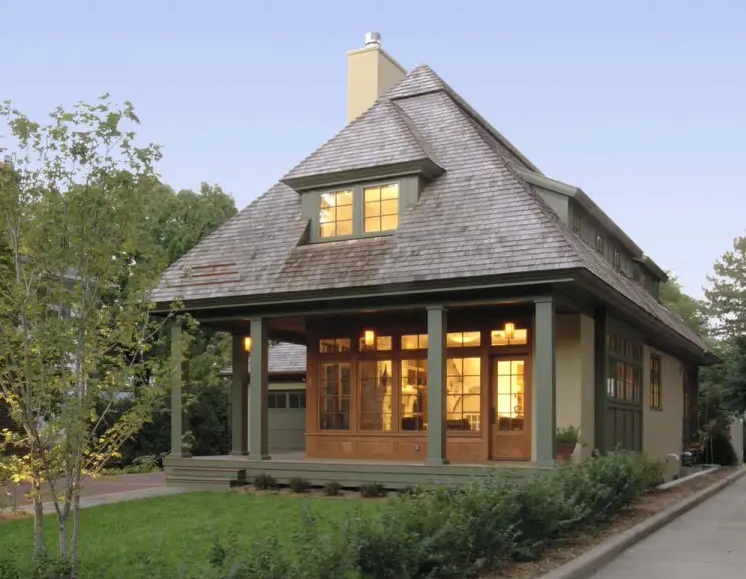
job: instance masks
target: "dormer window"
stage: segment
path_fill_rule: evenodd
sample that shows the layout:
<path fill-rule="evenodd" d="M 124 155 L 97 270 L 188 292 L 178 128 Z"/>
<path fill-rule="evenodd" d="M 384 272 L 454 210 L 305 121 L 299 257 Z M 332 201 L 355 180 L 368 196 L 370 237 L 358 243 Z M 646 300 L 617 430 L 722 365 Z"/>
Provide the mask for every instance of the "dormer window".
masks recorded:
<path fill-rule="evenodd" d="M 354 185 L 303 194 L 316 206 L 313 217 L 311 241 L 330 241 L 360 237 L 378 236 L 392 233 L 398 228 L 400 211 L 409 197 L 410 204 L 417 199 L 417 182 L 415 178 L 400 177 L 395 180 Z"/>
<path fill-rule="evenodd" d="M 320 194 L 319 226 L 319 238 L 327 238 L 350 236 L 353 232 L 353 191 L 349 190 L 331 192 Z"/>
<path fill-rule="evenodd" d="M 364 233 L 372 233 L 390 231 L 394 230 L 398 227 L 399 207 L 399 188 L 397 183 L 393 183 L 384 185 L 364 188 Z"/>

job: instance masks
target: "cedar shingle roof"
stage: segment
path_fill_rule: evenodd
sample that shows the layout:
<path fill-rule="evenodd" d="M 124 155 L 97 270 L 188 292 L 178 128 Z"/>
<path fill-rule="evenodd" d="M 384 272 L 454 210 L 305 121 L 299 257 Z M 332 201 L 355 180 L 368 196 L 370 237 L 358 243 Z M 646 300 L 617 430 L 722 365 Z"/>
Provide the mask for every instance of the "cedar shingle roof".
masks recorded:
<path fill-rule="evenodd" d="M 423 188 L 418 203 L 402 212 L 398 228 L 393 235 L 305 245 L 308 221 L 301 213 L 299 193 L 282 183 L 278 183 L 165 271 L 154 295 L 155 302 L 167 303 L 175 299 L 194 300 L 313 291 L 524 273 L 538 273 L 577 268 L 586 269 L 638 306 L 697 345 L 704 347 L 698 337 L 638 284 L 619 273 L 560 222 L 556 214 L 522 180 L 513 168 L 541 172 L 455 93 L 427 66 L 416 68 L 366 112 L 293 169 L 283 180 L 429 158 L 446 171 Z"/>

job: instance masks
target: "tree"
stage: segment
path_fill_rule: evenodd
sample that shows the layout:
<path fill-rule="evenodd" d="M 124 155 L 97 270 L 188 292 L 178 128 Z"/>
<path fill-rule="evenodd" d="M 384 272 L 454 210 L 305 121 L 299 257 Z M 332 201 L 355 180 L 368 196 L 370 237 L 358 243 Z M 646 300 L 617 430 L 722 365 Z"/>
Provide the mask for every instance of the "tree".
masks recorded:
<path fill-rule="evenodd" d="M 734 239 L 733 249 L 724 253 L 722 257 L 715 263 L 713 276 L 708 277 L 711 287 L 705 291 L 707 303 L 707 312 L 712 321 L 712 328 L 714 335 L 726 341 L 737 337 L 746 335 L 746 236 Z"/>
<path fill-rule="evenodd" d="M 138 146 L 132 126 L 139 122 L 130 103 L 115 107 L 106 95 L 94 104 L 80 103 L 70 110 L 56 109 L 47 125 L 34 122 L 6 102 L 0 105 L 0 118 L 12 140 L 3 142 L 5 161 L 0 173 L 0 225 L 4 259 L 0 268 L 0 398 L 10 406 L 13 419 L 23 428 L 20 434 L 4 431 L 5 442 L 22 451 L 8 462 L 15 481 L 31 483 L 35 525 L 35 553 L 43 554 L 42 483 L 49 485 L 57 518 L 60 558 L 75 571 L 78 563 L 79 512 L 81 484 L 85 476 L 96 473 L 149 418 L 163 385 L 158 359 L 146 356 L 159 329 L 150 316 L 149 292 L 158 273 L 148 259 L 138 259 L 138 245 L 147 229 L 142 209 L 149 204 L 148 188 L 153 181 L 153 164 L 161 155 L 155 145 Z M 123 396 L 132 400 L 130 408 L 111 422 L 111 410 Z M 73 531 L 68 541 L 69 518 Z"/>
<path fill-rule="evenodd" d="M 699 301 L 685 293 L 678 279 L 674 276 L 670 275 L 669 280 L 660 286 L 660 298 L 662 303 L 670 310 L 680 316 L 687 326 L 702 337 L 705 337 L 707 330 L 706 317 L 703 310 L 703 304 Z"/>

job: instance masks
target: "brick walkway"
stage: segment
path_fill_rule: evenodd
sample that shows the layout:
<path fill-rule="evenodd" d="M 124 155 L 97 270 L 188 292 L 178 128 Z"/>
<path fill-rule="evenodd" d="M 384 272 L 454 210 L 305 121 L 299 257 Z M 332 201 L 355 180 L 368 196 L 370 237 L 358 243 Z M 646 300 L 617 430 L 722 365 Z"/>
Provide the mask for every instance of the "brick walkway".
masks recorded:
<path fill-rule="evenodd" d="M 121 500 L 126 500 L 130 498 L 143 498 L 149 496 L 160 496 L 166 494 L 174 494 L 179 489 L 167 488 L 165 480 L 165 473 L 160 472 L 153 473 L 121 475 L 115 476 L 108 476 L 87 480 L 82 491 L 82 504 L 86 506 L 108 502 L 116 502 L 116 496 Z M 27 485 L 0 486 L 0 507 L 20 508 L 31 505 L 24 495 L 29 490 Z M 49 502 L 50 498 L 46 496 L 44 502 Z"/>

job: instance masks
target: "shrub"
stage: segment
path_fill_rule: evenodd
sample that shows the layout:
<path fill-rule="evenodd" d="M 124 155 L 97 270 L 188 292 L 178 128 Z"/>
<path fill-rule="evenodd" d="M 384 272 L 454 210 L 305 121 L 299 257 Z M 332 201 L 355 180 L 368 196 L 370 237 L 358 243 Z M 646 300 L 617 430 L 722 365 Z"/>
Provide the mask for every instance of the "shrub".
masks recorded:
<path fill-rule="evenodd" d="M 311 486 L 311 484 L 308 480 L 300 476 L 296 476 L 289 479 L 288 486 L 294 493 L 304 493 L 308 491 Z"/>
<path fill-rule="evenodd" d="M 736 453 L 727 431 L 720 429 L 716 429 L 709 434 L 704 446 L 704 461 L 709 464 L 717 464 L 723 466 L 733 466 L 737 464 L 738 460 Z"/>
<path fill-rule="evenodd" d="M 559 444 L 576 444 L 580 439 L 580 432 L 578 428 L 573 426 L 569 426 L 562 428 L 557 428 L 556 435 L 556 442 Z"/>
<path fill-rule="evenodd" d="M 381 497 L 385 496 L 385 490 L 382 484 L 377 482 L 373 482 L 360 485 L 359 490 L 361 496 L 365 498 L 370 498 Z"/>
<path fill-rule="evenodd" d="M 330 481 L 323 486 L 322 491 L 325 496 L 337 496 L 341 495 L 342 489 L 342 484 L 336 481 Z"/>
<path fill-rule="evenodd" d="M 263 490 L 268 490 L 277 488 L 277 481 L 271 474 L 267 473 L 263 473 L 256 476 L 253 482 L 256 489 Z"/>

